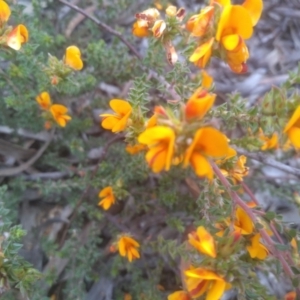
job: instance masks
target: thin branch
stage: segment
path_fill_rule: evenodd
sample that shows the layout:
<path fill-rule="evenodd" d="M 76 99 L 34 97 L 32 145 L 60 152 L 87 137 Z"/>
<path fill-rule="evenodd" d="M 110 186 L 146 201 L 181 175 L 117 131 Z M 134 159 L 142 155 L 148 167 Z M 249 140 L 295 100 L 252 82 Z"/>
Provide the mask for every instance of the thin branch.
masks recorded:
<path fill-rule="evenodd" d="M 237 148 L 237 152 L 240 154 L 242 154 L 252 159 L 256 160 L 260 162 L 278 169 L 291 174 L 299 178 L 300 178 L 300 169 L 295 168 L 287 165 L 283 163 L 277 161 L 261 153 L 252 153 L 240 148 Z"/>
<path fill-rule="evenodd" d="M 76 11 L 81 14 L 85 16 L 99 26 L 102 30 L 106 31 L 119 38 L 132 52 L 139 60 L 142 60 L 142 56 L 139 53 L 134 47 L 134 46 L 129 43 L 123 36 L 121 33 L 115 30 L 109 26 L 102 22 L 98 19 L 92 16 L 87 12 L 80 8 L 78 6 L 64 0 L 58 0 L 58 1 Z"/>
<path fill-rule="evenodd" d="M 247 206 L 247 205 L 239 196 L 236 192 L 231 189 L 231 185 L 230 184 L 226 178 L 222 173 L 216 164 L 212 162 L 212 166 L 215 173 L 223 185 L 226 189 L 229 195 L 231 196 L 232 200 L 244 210 L 250 218 L 254 224 L 258 222 L 257 218 L 256 217 L 251 208 Z M 278 258 L 285 272 L 290 278 L 294 278 L 294 274 L 290 266 L 287 262 L 283 256 L 281 252 L 276 249 L 274 243 L 268 234 L 265 229 L 260 229 L 259 231 L 262 237 L 268 246 L 273 255 Z"/>
<path fill-rule="evenodd" d="M 143 58 L 133 45 L 126 40 L 123 35 L 123 34 L 117 31 L 93 16 L 92 17 L 89 13 L 75 5 L 71 3 L 64 0 L 58 0 L 58 1 L 76 11 L 81 14 L 85 16 L 96 24 L 103 30 L 117 37 L 121 42 L 125 44 L 128 48 L 138 59 L 142 61 L 144 59 Z M 155 78 L 158 81 L 164 84 L 169 93 L 173 98 L 172 100 L 176 100 L 180 99 L 180 97 L 173 87 L 164 77 L 153 70 L 144 66 L 141 66 L 142 69 L 149 72 L 151 76 Z"/>
<path fill-rule="evenodd" d="M 54 135 L 54 130 L 52 130 L 51 136 L 49 140 L 45 142 L 43 146 L 36 152 L 34 156 L 24 163 L 23 163 L 17 167 L 8 168 L 4 169 L 0 169 L 0 176 L 4 176 L 5 177 L 18 175 L 20 173 L 24 171 L 34 164 L 42 155 L 48 147 L 50 144 Z"/>

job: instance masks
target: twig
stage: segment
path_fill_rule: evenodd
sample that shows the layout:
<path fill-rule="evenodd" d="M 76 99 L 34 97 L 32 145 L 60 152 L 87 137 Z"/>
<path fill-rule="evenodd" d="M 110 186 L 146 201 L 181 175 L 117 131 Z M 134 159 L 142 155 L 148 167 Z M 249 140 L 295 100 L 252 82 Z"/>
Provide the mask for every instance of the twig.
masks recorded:
<path fill-rule="evenodd" d="M 246 155 L 248 157 L 273 167 L 291 174 L 295 176 L 300 178 L 300 169 L 295 168 L 282 163 L 275 160 L 261 153 L 251 153 L 243 149 L 239 148 L 237 148 L 237 152 L 240 154 Z"/>
<path fill-rule="evenodd" d="M 69 229 L 72 222 L 75 218 L 77 215 L 78 209 L 81 205 L 85 199 L 85 196 L 88 195 L 89 191 L 90 191 L 91 185 L 90 183 L 97 173 L 98 170 L 101 163 L 105 158 L 107 154 L 107 152 L 111 145 L 118 141 L 123 139 L 125 137 L 122 135 L 116 135 L 111 139 L 107 142 L 103 149 L 102 155 L 100 156 L 98 160 L 95 168 L 91 174 L 89 178 L 89 182 L 75 206 L 72 214 L 64 232 L 63 233 L 59 244 L 61 249 L 63 245 L 67 235 L 68 229 Z"/>
<path fill-rule="evenodd" d="M 139 60 L 142 60 L 142 56 L 139 53 L 134 47 L 134 46 L 129 43 L 124 37 L 121 33 L 115 30 L 109 26 L 102 22 L 98 19 L 90 15 L 89 13 L 75 5 L 64 0 L 58 0 L 58 1 L 76 11 L 85 16 L 99 26 L 101 29 L 106 31 L 119 38 L 132 52 Z"/>
<path fill-rule="evenodd" d="M 64 0 L 58 0 L 58 1 L 85 16 L 96 24 L 103 30 L 115 36 L 123 42 L 138 59 L 142 61 L 144 59 L 143 58 L 133 45 L 128 42 L 121 33 L 115 30 L 106 24 L 102 22 L 98 19 L 90 15 L 84 10 L 75 5 Z M 180 97 L 174 89 L 172 85 L 166 81 L 166 79 L 153 70 L 144 66 L 141 66 L 142 69 L 148 71 L 152 77 L 153 77 L 158 81 L 164 84 L 166 88 L 169 92 L 170 94 L 173 98 L 173 100 L 178 100 L 181 98 Z"/>
<path fill-rule="evenodd" d="M 14 176 L 24 171 L 32 165 L 41 157 L 44 152 L 48 147 L 51 142 L 54 135 L 54 130 L 52 130 L 51 136 L 49 140 L 45 142 L 43 146 L 39 149 L 33 157 L 24 163 L 17 167 L 10 168 L 4 169 L 0 169 L 0 176 Z"/>
<path fill-rule="evenodd" d="M 226 189 L 229 195 L 231 196 L 232 200 L 244 210 L 250 218 L 254 224 L 257 223 L 257 219 L 251 208 L 247 206 L 247 205 L 239 196 L 236 192 L 232 190 L 230 184 L 218 167 L 214 162 L 212 162 L 212 166 L 215 173 L 223 185 Z M 275 248 L 274 243 L 268 234 L 265 229 L 259 229 L 260 233 L 262 237 L 267 244 L 274 256 L 278 258 L 285 272 L 290 278 L 294 278 L 294 274 L 291 268 L 283 256 L 282 253 Z"/>

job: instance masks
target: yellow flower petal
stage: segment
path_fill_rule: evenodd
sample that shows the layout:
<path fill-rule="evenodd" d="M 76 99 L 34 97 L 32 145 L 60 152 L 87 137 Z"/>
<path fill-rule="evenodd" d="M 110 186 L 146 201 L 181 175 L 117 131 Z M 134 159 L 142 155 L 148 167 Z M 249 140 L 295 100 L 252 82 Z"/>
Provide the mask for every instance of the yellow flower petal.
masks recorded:
<path fill-rule="evenodd" d="M 202 87 L 201 87 L 196 90 L 196 91 L 190 98 L 186 104 L 185 111 L 185 115 L 187 120 L 190 120 L 195 118 L 202 119 L 207 112 L 212 106 L 215 100 L 216 96 L 215 94 L 211 94 L 206 92 Z"/>
<path fill-rule="evenodd" d="M 249 13 L 251 17 L 253 26 L 255 26 L 260 18 L 263 8 L 263 1 L 261 0 L 245 0 L 243 4 L 242 5 Z"/>
<path fill-rule="evenodd" d="M 122 257 L 127 256 L 127 257 L 130 263 L 131 262 L 135 259 L 137 259 L 141 256 L 136 248 L 140 247 L 139 243 L 132 238 L 128 236 L 123 236 L 119 238 L 118 243 L 119 252 Z"/>
<path fill-rule="evenodd" d="M 3 24 L 7 22 L 11 14 L 11 11 L 9 6 L 5 1 L 1 0 L 0 3 L 0 24 L 2 28 Z"/>
<path fill-rule="evenodd" d="M 300 128 L 296 127 L 293 127 L 287 131 L 288 136 L 290 141 L 293 145 L 295 148 L 299 149 L 300 147 Z"/>
<path fill-rule="evenodd" d="M 213 81 L 213 77 L 212 77 L 204 70 L 201 71 L 202 76 L 202 80 L 201 85 L 203 88 L 207 89 L 211 88 Z"/>
<path fill-rule="evenodd" d="M 81 70 L 83 67 L 83 63 L 81 59 L 81 54 L 80 50 L 77 46 L 71 45 L 73 46 L 70 46 L 66 49 L 65 58 L 64 60 L 65 64 L 75 70 Z"/>
<path fill-rule="evenodd" d="M 222 38 L 221 41 L 223 45 L 226 50 L 231 51 L 233 50 L 238 46 L 240 39 L 239 35 L 235 34 L 230 34 L 232 35 L 227 35 Z"/>
<path fill-rule="evenodd" d="M 214 239 L 210 233 L 202 226 L 201 226 L 197 228 L 197 233 L 191 234 L 188 235 L 188 239 L 189 243 L 202 253 L 210 256 L 214 258 L 217 256 L 215 247 L 215 243 Z"/>
<path fill-rule="evenodd" d="M 111 100 L 110 100 L 109 104 L 113 111 L 117 113 L 118 115 L 123 116 L 129 114 L 127 113 L 132 111 L 132 108 L 129 102 L 121 99 L 113 99 Z"/>
<path fill-rule="evenodd" d="M 223 281 L 222 277 L 219 276 L 219 275 L 212 271 L 201 268 L 194 268 L 196 269 L 192 269 L 185 271 L 186 276 L 194 278 L 196 278 L 208 280 L 218 280 Z"/>
<path fill-rule="evenodd" d="M 254 225 L 251 219 L 248 215 L 242 208 L 238 207 L 237 206 L 236 213 L 236 219 L 234 225 L 236 229 L 241 231 L 241 234 L 246 235 L 250 234 L 252 233 L 254 229 Z"/>
<path fill-rule="evenodd" d="M 196 149 L 199 150 L 205 155 L 212 157 L 219 157 L 226 156 L 229 150 L 229 146 L 228 143 L 227 138 L 224 134 L 217 130 L 211 127 L 205 127 L 198 130 L 195 136 L 195 145 Z"/>
<path fill-rule="evenodd" d="M 220 41 L 222 37 L 233 34 L 240 35 L 244 39 L 248 39 L 252 36 L 253 32 L 253 26 L 251 18 L 249 12 L 243 7 L 239 5 L 226 5 L 223 10 L 219 22 L 216 34 L 216 41 Z"/>
<path fill-rule="evenodd" d="M 218 281 L 214 281 L 208 291 L 206 296 L 206 300 L 214 300 L 221 299 L 222 296 L 225 290 L 226 286 L 226 282 L 223 280 L 216 280 Z"/>
<path fill-rule="evenodd" d="M 174 131 L 170 128 L 165 126 L 156 126 L 151 128 L 146 129 L 138 138 L 139 143 L 143 144 L 148 145 L 149 149 L 146 155 L 146 159 L 148 163 L 154 172 L 159 172 L 164 169 L 164 170 L 169 171 L 172 161 L 174 150 L 175 135 Z"/>
<path fill-rule="evenodd" d="M 214 179 L 213 178 L 213 171 L 211 166 L 208 161 L 205 157 L 198 153 L 193 153 L 190 160 L 191 165 L 195 172 L 197 176 L 202 177 L 206 177 L 210 180 Z"/>
<path fill-rule="evenodd" d="M 298 106 L 292 116 L 287 124 L 284 129 L 284 133 L 285 133 L 292 127 L 296 125 L 298 127 L 300 127 L 300 106 Z"/>
<path fill-rule="evenodd" d="M 190 61 L 195 63 L 198 67 L 203 68 L 205 67 L 207 63 L 211 56 L 212 51 L 212 47 L 214 40 L 214 38 L 212 38 L 206 42 L 198 47 L 196 49 L 189 59 Z"/>
<path fill-rule="evenodd" d="M 52 105 L 50 96 L 48 92 L 43 92 L 37 96 L 36 99 L 36 100 L 40 106 L 40 108 L 44 109 L 45 110 L 49 110 L 50 106 Z"/>
<path fill-rule="evenodd" d="M 68 114 L 67 116 L 68 108 L 64 106 L 59 104 L 54 104 L 50 106 L 50 111 L 54 119 L 58 124 L 59 126 L 64 127 L 66 126 L 67 122 L 71 120 L 71 118 Z"/>

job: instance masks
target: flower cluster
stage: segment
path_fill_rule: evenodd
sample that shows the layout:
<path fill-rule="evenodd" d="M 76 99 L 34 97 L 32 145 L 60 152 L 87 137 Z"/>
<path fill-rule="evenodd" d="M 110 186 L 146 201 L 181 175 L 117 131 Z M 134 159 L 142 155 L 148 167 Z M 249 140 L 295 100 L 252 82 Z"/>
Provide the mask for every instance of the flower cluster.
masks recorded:
<path fill-rule="evenodd" d="M 20 50 L 22 45 L 28 41 L 28 37 L 29 37 L 27 28 L 22 24 L 20 24 L 13 28 L 12 26 L 7 25 L 7 21 L 9 20 L 11 13 L 10 7 L 9 6 L 4 0 L 0 0 L 0 31 L 2 34 L 0 37 L 0 45 L 4 45 L 9 47 L 15 50 Z"/>
<path fill-rule="evenodd" d="M 186 29 L 191 32 L 191 35 L 199 39 L 199 44 L 189 60 L 202 69 L 204 69 L 212 55 L 220 58 L 226 62 L 234 73 L 244 73 L 247 69 L 246 63 L 249 57 L 248 49 L 245 40 L 249 39 L 253 33 L 253 28 L 257 23 L 260 17 L 263 8 L 263 4 L 262 0 L 246 1 L 241 5 L 232 5 L 230 0 L 226 1 L 216 0 L 211 0 L 210 5 L 202 9 L 200 13 L 191 17 L 186 24 Z"/>
<path fill-rule="evenodd" d="M 184 285 L 187 290 L 177 291 L 168 296 L 168 300 L 198 299 L 201 295 L 206 295 L 205 299 L 220 299 L 226 289 L 231 288 L 231 284 L 225 279 L 227 270 L 223 268 L 221 274 L 217 267 L 219 262 L 220 264 L 224 258 L 226 260 L 230 257 L 244 256 L 244 249 L 248 249 L 249 259 L 254 259 L 263 260 L 268 256 L 269 252 L 267 248 L 261 242 L 261 235 L 256 231 L 253 223 L 245 211 L 239 207 L 236 208 L 234 219 L 225 219 L 224 224 L 218 223 L 215 227 L 222 230 L 217 232 L 215 239 L 203 226 L 199 226 L 196 231 L 191 232 L 188 236 L 188 244 L 194 248 L 203 257 L 200 263 L 202 267 L 187 266 L 184 271 Z"/>
<path fill-rule="evenodd" d="M 138 143 L 130 151 L 134 152 L 137 150 L 146 150 L 146 160 L 152 171 L 156 173 L 169 170 L 173 164 L 181 163 L 184 168 L 191 166 L 199 177 L 205 177 L 211 180 L 213 177 L 213 171 L 209 160 L 225 157 L 229 154 L 231 149 L 229 146 L 227 137 L 221 132 L 208 123 L 205 117 L 207 113 L 213 105 L 216 95 L 209 92 L 201 86 L 191 95 L 186 104 L 181 106 L 181 112 L 179 117 L 174 116 L 172 112 L 160 106 L 155 107 L 154 116 L 141 127 L 144 131 L 138 135 L 137 139 Z M 130 104 L 124 100 L 114 99 L 109 102 L 111 107 L 116 114 L 102 114 L 103 119 L 102 126 L 106 129 L 116 132 L 122 131 L 129 127 L 134 127 L 134 123 L 131 118 L 135 113 Z"/>
<path fill-rule="evenodd" d="M 67 123 L 71 120 L 71 117 L 67 114 L 68 110 L 64 105 L 58 104 L 52 104 L 51 98 L 48 92 L 41 92 L 36 98 L 36 100 L 40 107 L 44 112 L 43 116 L 46 120 L 45 126 L 48 130 L 52 125 L 52 121 L 55 121 L 59 126 L 64 127 L 65 127 Z"/>
<path fill-rule="evenodd" d="M 174 6 L 170 6 L 165 10 L 166 16 L 166 20 L 161 19 L 159 11 L 155 8 L 150 8 L 142 12 L 136 14 L 135 16 L 137 20 L 133 25 L 132 34 L 140 38 L 151 36 L 150 35 L 157 39 L 160 39 L 165 49 L 168 62 L 172 65 L 178 60 L 178 56 L 171 40 L 173 36 L 174 32 L 178 31 L 180 22 L 182 21 L 185 15 L 185 9 L 183 8 L 178 9 Z"/>

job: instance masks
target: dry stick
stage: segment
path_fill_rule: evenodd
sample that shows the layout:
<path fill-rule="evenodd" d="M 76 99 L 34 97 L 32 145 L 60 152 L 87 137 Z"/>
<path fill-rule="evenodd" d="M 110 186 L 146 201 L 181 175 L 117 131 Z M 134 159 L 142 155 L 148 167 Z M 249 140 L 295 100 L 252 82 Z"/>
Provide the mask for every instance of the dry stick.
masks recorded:
<path fill-rule="evenodd" d="M 76 5 L 70 3 L 64 0 L 58 0 L 58 1 L 76 11 L 81 14 L 85 16 L 96 24 L 103 30 L 115 36 L 130 49 L 131 52 L 140 60 L 144 59 L 143 58 L 133 45 L 128 42 L 121 33 L 115 30 L 106 24 L 102 22 L 98 19 L 92 16 L 87 12 Z M 163 83 L 167 89 L 174 100 L 178 100 L 180 98 L 178 94 L 176 92 L 171 84 L 167 82 L 165 78 L 153 70 L 144 66 L 141 66 L 142 69 L 149 72 L 151 76 L 155 78 L 157 80 Z"/>
<path fill-rule="evenodd" d="M 48 141 L 46 141 L 42 147 L 36 152 L 34 156 L 29 159 L 29 160 L 22 164 L 17 167 L 8 168 L 4 169 L 0 169 L 0 176 L 5 176 L 5 177 L 9 176 L 13 176 L 17 175 L 22 172 L 29 168 L 32 165 L 39 159 L 48 147 L 51 142 L 54 135 L 54 130 L 52 130 L 51 135 L 51 136 Z"/>
<path fill-rule="evenodd" d="M 237 152 L 240 154 L 246 155 L 248 157 L 252 159 L 256 160 L 265 164 L 273 167 L 283 171 L 291 174 L 299 178 L 300 176 L 300 169 L 295 168 L 282 163 L 275 160 L 263 154 L 259 153 L 252 153 L 240 148 L 236 148 Z"/>
<path fill-rule="evenodd" d="M 224 176 L 218 167 L 214 162 L 212 162 L 212 166 L 215 173 L 223 185 L 226 189 L 228 193 L 231 197 L 233 201 L 243 209 L 251 219 L 254 224 L 257 223 L 257 219 L 251 208 L 247 206 L 247 205 L 239 196 L 236 192 L 231 189 L 231 186 L 227 179 Z M 292 278 L 294 277 L 294 274 L 288 263 L 286 261 L 282 254 L 274 247 L 274 244 L 272 240 L 269 236 L 265 229 L 259 229 L 260 233 L 262 237 L 268 245 L 270 249 L 274 256 L 278 258 L 281 263 L 284 270 L 287 275 Z"/>
<path fill-rule="evenodd" d="M 77 215 L 78 209 L 81 205 L 85 199 L 85 196 L 89 193 L 91 186 L 91 184 L 89 183 L 81 195 L 80 199 L 78 200 L 68 223 L 65 230 L 62 235 L 59 245 L 60 249 L 62 247 L 66 238 L 68 230 L 69 229 L 72 222 L 75 218 Z M 89 182 L 94 178 L 97 172 L 102 161 L 104 160 L 108 150 L 112 144 L 124 138 L 124 136 L 122 135 L 116 135 L 111 139 L 107 142 L 103 149 L 102 155 L 100 156 L 98 160 L 95 168 L 91 174 L 89 178 Z"/>

